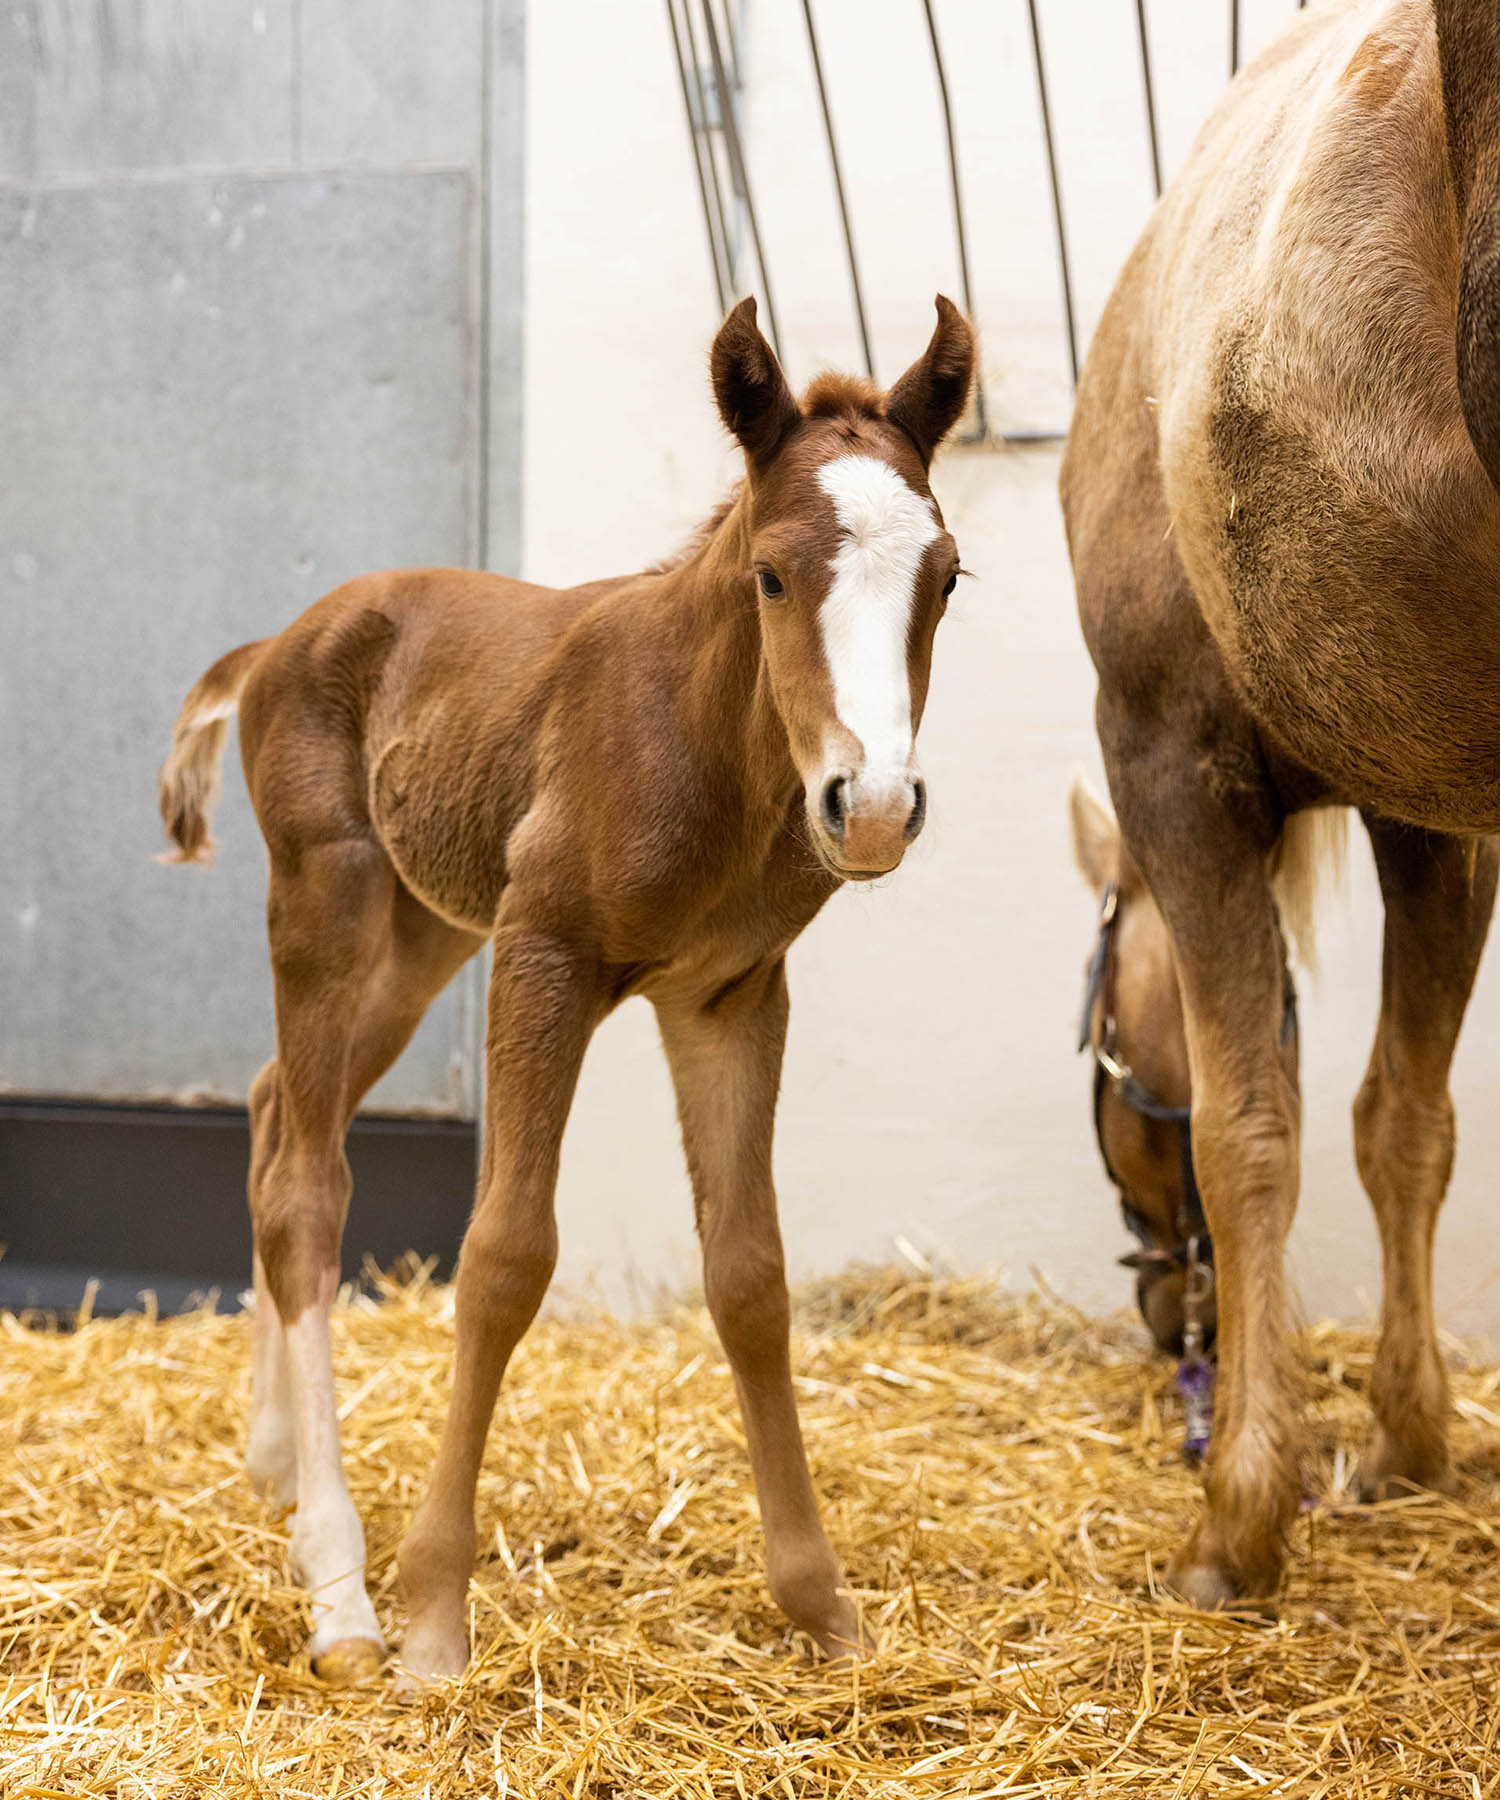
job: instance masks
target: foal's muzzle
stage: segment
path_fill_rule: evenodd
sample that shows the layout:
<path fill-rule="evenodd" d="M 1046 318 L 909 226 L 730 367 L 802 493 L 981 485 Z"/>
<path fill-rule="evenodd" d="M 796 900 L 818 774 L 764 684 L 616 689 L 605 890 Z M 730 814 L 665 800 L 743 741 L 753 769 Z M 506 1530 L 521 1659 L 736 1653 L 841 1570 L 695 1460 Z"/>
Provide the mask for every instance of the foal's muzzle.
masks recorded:
<path fill-rule="evenodd" d="M 1173 1356 L 1181 1356 L 1184 1348 L 1186 1274 L 1183 1270 L 1175 1268 L 1151 1268 L 1137 1271 L 1136 1295 L 1139 1311 L 1159 1349 Z M 1203 1350 L 1212 1349 L 1217 1333 L 1216 1297 L 1211 1291 L 1200 1304 L 1200 1319 L 1203 1335 Z"/>
<path fill-rule="evenodd" d="M 912 773 L 877 785 L 845 769 L 825 774 L 815 805 L 809 795 L 809 814 L 819 847 L 828 863 L 841 875 L 866 879 L 892 871 L 922 829 L 926 815 L 926 788 L 921 778 Z"/>

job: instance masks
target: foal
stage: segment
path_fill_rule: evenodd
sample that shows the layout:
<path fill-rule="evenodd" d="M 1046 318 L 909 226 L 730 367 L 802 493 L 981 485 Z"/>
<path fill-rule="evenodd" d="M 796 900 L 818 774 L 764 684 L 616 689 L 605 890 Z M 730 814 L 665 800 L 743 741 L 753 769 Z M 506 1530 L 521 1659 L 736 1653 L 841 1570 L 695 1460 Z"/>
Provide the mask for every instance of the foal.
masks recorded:
<path fill-rule="evenodd" d="M 703 1249 L 706 1298 L 734 1372 L 761 1509 L 770 1591 L 788 1616 L 833 1655 L 865 1641 L 817 1512 L 795 1410 L 788 1355 L 788 1306 L 771 1168 L 772 1127 L 787 1019 L 786 950 L 840 884 L 890 872 L 922 827 L 926 802 L 914 754 L 936 628 L 959 565 L 927 481 L 931 457 L 964 409 L 975 356 L 971 327 L 944 297 L 927 351 L 887 394 L 847 376 L 820 376 L 798 405 L 746 299 L 715 337 L 710 370 L 720 414 L 745 451 L 746 479 L 683 555 L 662 569 L 559 591 L 485 574 L 429 569 L 362 577 L 325 596 L 277 637 L 232 650 L 187 695 L 159 788 L 163 818 L 181 860 L 202 860 L 228 715 L 238 703 L 245 779 L 270 853 L 268 918 L 278 1049 L 250 1091 L 256 1315 L 249 1472 L 295 1508 L 292 1554 L 313 1601 L 313 1665 L 328 1679 L 350 1679 L 378 1665 L 384 1642 L 364 1586 L 364 1539 L 342 1476 L 328 1331 L 350 1181 L 342 1143 L 360 1098 L 402 1050 L 433 997 L 488 936 L 493 945 L 482 1173 L 458 1268 L 455 1386 L 430 1485 L 397 1557 L 409 1618 L 402 1662 L 419 1681 L 459 1673 L 469 1657 L 464 1604 L 475 1551 L 474 1489 L 505 1364 L 542 1302 L 557 1256 L 553 1201 L 561 1137 L 588 1039 L 607 1012 L 633 993 L 654 1003 L 673 1079 Z"/>

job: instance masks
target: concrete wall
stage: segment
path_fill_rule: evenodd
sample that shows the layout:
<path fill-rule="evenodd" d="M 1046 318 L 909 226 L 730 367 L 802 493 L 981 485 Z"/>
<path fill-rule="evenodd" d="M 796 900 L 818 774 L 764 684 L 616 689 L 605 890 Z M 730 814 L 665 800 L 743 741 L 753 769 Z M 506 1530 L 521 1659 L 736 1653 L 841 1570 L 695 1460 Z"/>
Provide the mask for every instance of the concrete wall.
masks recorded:
<path fill-rule="evenodd" d="M 272 1044 L 263 918 L 264 852 L 236 771 L 227 782 L 221 863 L 210 873 L 159 867 L 154 780 L 182 694 L 206 665 L 234 643 L 275 631 L 326 589 L 365 569 L 413 562 L 515 562 L 518 534 L 522 13 L 513 0 L 348 6 L 345 0 L 215 0 L 193 5 L 42 0 L 0 21 L 0 457 L 0 769 L 0 1086 L 21 1092 L 105 1096 L 240 1095 Z M 371 1097 L 383 1106 L 473 1112 L 476 978 L 469 973 L 441 999 L 400 1068 Z"/>
<path fill-rule="evenodd" d="M 964 584 L 940 635 L 922 752 L 933 807 L 930 827 L 895 879 L 834 900 L 792 954 L 792 1025 L 779 1127 L 778 1177 L 789 1260 L 801 1274 L 892 1254 L 899 1238 L 963 1267 L 997 1265 L 1023 1283 L 1034 1268 L 1083 1305 L 1124 1303 L 1130 1286 L 1111 1260 L 1128 1246 L 1089 1136 L 1087 1072 L 1072 1041 L 1095 905 L 1070 866 L 1065 791 L 1076 764 L 1100 775 L 1091 724 L 1093 677 L 1078 634 L 1055 494 L 1056 450 L 950 454 L 934 482 L 976 583 Z M 632 566 L 661 553 L 709 508 L 736 464 L 713 420 L 703 364 L 715 306 L 665 23 L 654 10 L 555 0 L 533 10 L 529 46 L 526 515 L 527 573 L 554 582 Z M 1057 275 L 1023 4 L 939 4 L 961 146 L 987 379 L 995 413 L 1013 427 L 1061 427 L 1068 405 Z M 816 10 L 871 302 L 880 378 L 890 382 L 926 341 L 934 288 L 957 292 L 940 124 L 920 8 L 823 0 Z M 560 1209 L 566 1279 L 596 1278 L 616 1298 L 691 1276 L 696 1261 L 669 1093 L 648 1007 L 632 1002 L 603 1029 L 589 1057 L 566 1145 Z M 1303 1198 L 1292 1258 L 1305 1306 L 1314 1313 L 1361 1314 L 1379 1295 L 1376 1235 L 1352 1165 L 1348 1111 L 1372 1034 L 1379 984 L 1379 900 L 1358 830 L 1348 880 L 1323 905 L 1322 979 L 1303 982 L 1306 1106 Z M 799 7 L 786 0 L 751 0 L 748 57 L 749 154 L 793 379 L 858 356 Z M 1150 174 L 1129 0 L 1042 0 L 1084 338 L 1150 205 Z M 1454 1075 L 1462 1148 L 1439 1243 L 1439 1293 L 1453 1325 L 1494 1331 L 1500 1320 L 1491 1172 L 1499 1155 L 1500 995 L 1493 961 L 1483 974 Z M 1228 75 L 1228 7 L 1203 0 L 1151 0 L 1165 163 L 1175 168 Z M 1242 31 L 1250 54 L 1293 9 L 1292 0 L 1245 0 Z M 565 92 L 588 95 L 586 111 L 555 116 Z"/>

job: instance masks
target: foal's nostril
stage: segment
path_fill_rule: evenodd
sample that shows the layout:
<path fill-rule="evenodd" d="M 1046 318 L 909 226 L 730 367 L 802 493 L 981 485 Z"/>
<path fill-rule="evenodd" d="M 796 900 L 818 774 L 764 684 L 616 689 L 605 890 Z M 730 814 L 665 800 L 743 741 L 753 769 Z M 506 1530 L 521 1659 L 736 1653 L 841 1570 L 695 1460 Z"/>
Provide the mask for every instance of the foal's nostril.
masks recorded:
<path fill-rule="evenodd" d="M 904 829 L 904 838 L 909 842 L 915 839 L 923 828 L 927 807 L 925 783 L 919 778 L 913 781 L 914 802 Z"/>
<path fill-rule="evenodd" d="M 845 827 L 846 818 L 844 801 L 845 797 L 846 779 L 836 775 L 827 781 L 822 792 L 820 805 L 823 824 L 836 839 L 842 839 Z"/>

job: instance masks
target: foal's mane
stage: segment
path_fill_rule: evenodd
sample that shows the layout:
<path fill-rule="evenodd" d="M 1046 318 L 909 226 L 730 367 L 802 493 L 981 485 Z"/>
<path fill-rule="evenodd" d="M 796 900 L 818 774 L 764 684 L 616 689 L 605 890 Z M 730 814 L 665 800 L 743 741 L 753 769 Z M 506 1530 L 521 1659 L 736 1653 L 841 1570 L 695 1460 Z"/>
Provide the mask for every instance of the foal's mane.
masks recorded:
<path fill-rule="evenodd" d="M 803 415 L 809 418 L 848 419 L 852 424 L 883 417 L 882 395 L 875 383 L 867 377 L 835 371 L 823 371 L 814 377 L 805 392 L 801 404 Z"/>
<path fill-rule="evenodd" d="M 659 575 L 673 572 L 690 562 L 706 547 L 739 501 L 745 485 L 742 480 L 735 483 L 725 498 L 718 503 L 706 519 L 696 527 L 682 544 L 666 558 L 647 566 L 643 573 L 650 575 Z"/>

